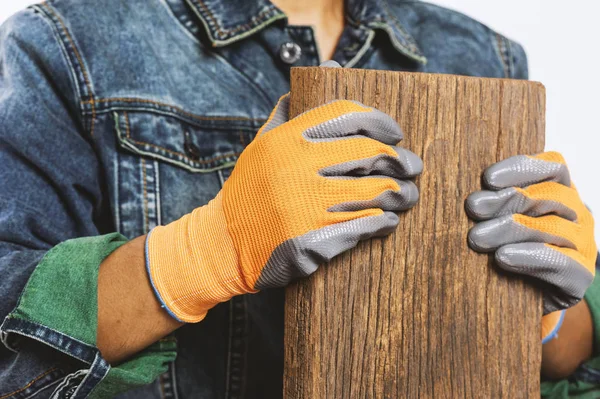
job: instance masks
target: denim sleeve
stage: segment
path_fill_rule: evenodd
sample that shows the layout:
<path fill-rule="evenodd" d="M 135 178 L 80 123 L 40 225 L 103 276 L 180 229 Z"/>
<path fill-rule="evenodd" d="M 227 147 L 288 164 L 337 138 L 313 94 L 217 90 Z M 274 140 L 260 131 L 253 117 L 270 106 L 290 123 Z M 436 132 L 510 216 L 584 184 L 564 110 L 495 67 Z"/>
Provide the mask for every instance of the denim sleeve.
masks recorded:
<path fill-rule="evenodd" d="M 529 79 L 528 68 L 528 60 L 523 46 L 516 42 L 511 40 L 496 32 L 492 32 L 492 40 L 495 46 L 496 50 L 504 71 L 504 75 L 506 78 L 519 79 Z"/>
<path fill-rule="evenodd" d="M 109 394 L 153 380 L 175 356 L 174 341 L 162 341 L 117 367 L 111 367 L 101 356 L 95 344 L 97 321 L 97 271 L 103 259 L 126 240 L 117 234 L 100 235 L 100 231 L 111 231 L 101 224 L 110 219 L 101 180 L 101 170 L 83 112 L 83 102 L 74 77 L 81 71 L 71 65 L 66 55 L 71 49 L 62 39 L 59 29 L 41 8 L 22 11 L 0 27 L 0 277 L 0 336 L 4 345 L 0 345 L 0 397 L 48 397 L 55 391 L 68 392 L 66 396 L 76 398 Z"/>
<path fill-rule="evenodd" d="M 542 397 L 553 398 L 567 398 L 571 397 L 586 398 L 597 398 L 600 387 L 600 278 L 597 278 L 600 268 L 600 254 L 596 262 L 596 277 L 584 297 L 590 310 L 592 318 L 594 331 L 593 337 L 594 341 L 593 350 L 593 358 L 583 364 L 567 379 L 542 382 L 541 387 Z"/>
<path fill-rule="evenodd" d="M 513 41 L 509 41 L 509 45 L 511 50 L 512 64 L 512 71 L 511 77 L 517 79 L 529 79 L 528 68 L 528 63 L 527 56 L 523 47 L 519 44 Z"/>

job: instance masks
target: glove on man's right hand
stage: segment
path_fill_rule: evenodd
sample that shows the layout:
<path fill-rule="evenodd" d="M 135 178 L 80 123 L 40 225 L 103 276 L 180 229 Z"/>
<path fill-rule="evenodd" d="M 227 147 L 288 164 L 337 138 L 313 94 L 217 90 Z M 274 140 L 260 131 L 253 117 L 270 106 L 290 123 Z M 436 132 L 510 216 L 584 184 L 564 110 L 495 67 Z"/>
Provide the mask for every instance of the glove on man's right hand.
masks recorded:
<path fill-rule="evenodd" d="M 147 267 L 155 292 L 168 311 L 180 321 L 193 322 L 202 320 L 208 309 L 234 296 L 267 288 L 284 286 L 294 278 L 312 274 L 320 264 L 353 247 L 361 240 L 390 233 L 397 226 L 398 218 L 394 212 L 411 208 L 418 200 L 418 191 L 414 183 L 407 180 L 422 172 L 422 161 L 416 154 L 395 145 L 403 138 L 398 125 L 387 114 L 351 101 L 336 101 L 309 111 L 288 121 L 289 97 L 284 95 L 256 137 L 241 155 L 230 177 L 214 200 L 171 224 L 154 228 L 147 238 Z"/>

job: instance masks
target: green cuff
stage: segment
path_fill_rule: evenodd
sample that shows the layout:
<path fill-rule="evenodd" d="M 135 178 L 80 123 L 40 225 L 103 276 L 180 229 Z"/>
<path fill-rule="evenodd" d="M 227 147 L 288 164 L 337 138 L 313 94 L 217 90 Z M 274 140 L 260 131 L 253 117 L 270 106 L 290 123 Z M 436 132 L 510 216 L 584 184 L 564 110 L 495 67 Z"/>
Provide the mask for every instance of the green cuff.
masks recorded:
<path fill-rule="evenodd" d="M 111 367 L 106 376 L 90 393 L 89 398 L 96 399 L 101 399 L 111 397 L 130 389 L 152 383 L 161 374 L 167 371 L 169 363 L 174 361 L 176 357 L 176 341 L 174 337 L 167 337 L 152 345 L 132 358 L 116 367 Z"/>
<path fill-rule="evenodd" d="M 99 353 L 96 345 L 97 323 L 97 286 L 99 266 L 108 255 L 127 242 L 126 238 L 116 232 L 108 235 L 73 239 L 63 242 L 50 250 L 35 269 L 22 293 L 17 306 L 6 318 L 8 324 L 34 325 L 65 337 L 65 341 L 82 343 L 77 350 L 68 345 L 61 347 L 55 341 L 46 343 L 90 365 L 94 356 Z M 92 396 L 106 397 L 133 387 L 150 383 L 168 369 L 168 364 L 176 358 L 176 343 L 174 338 L 166 338 L 156 343 L 127 361 L 115 367 L 109 367 L 106 374 L 92 391 Z"/>

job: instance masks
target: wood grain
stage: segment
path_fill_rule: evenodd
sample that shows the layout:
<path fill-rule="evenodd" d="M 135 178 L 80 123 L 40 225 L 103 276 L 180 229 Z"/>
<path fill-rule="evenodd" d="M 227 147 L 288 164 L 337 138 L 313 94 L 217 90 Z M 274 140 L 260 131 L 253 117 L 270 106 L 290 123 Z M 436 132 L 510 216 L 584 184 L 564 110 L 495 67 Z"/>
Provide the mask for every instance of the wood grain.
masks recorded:
<path fill-rule="evenodd" d="M 340 256 L 308 278 L 289 287 L 286 294 L 284 394 L 286 398 L 374 398 L 539 397 L 541 295 L 538 290 L 520 279 L 502 274 L 493 264 L 492 257 L 475 253 L 468 248 L 466 239 L 471 223 L 465 215 L 464 200 L 469 193 L 480 188 L 481 173 L 490 164 L 513 155 L 543 152 L 545 121 L 545 89 L 540 83 L 522 81 L 380 71 L 326 68 L 293 68 L 291 74 L 291 116 L 335 99 L 352 99 L 382 110 L 396 119 L 406 134 L 402 144 L 422 157 L 426 169 L 416 182 L 422 197 L 415 208 L 400 215 L 400 226 L 390 237 L 362 242 L 357 248 Z"/>

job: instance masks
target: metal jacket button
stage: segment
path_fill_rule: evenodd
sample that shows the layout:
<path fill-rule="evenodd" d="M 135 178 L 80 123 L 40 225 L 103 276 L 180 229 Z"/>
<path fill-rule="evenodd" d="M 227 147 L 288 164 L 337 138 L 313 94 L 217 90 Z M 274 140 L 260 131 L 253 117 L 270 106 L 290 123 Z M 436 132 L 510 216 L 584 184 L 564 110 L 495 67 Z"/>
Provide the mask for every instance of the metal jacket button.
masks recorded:
<path fill-rule="evenodd" d="M 280 48 L 280 56 L 281 60 L 287 64 L 292 64 L 296 62 L 300 59 L 302 52 L 301 47 L 297 44 L 292 42 L 288 42 L 283 44 Z"/>

